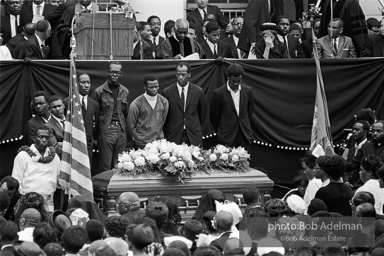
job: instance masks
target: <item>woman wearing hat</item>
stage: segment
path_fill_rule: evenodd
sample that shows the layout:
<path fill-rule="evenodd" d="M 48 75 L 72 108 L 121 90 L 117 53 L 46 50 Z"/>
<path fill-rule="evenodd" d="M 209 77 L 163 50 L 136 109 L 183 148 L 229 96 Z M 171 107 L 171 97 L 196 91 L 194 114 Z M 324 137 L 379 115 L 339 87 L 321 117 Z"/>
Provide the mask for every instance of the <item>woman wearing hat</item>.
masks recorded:
<path fill-rule="evenodd" d="M 263 40 L 258 41 L 254 49 L 256 57 L 259 59 L 274 59 L 289 58 L 288 53 L 285 46 L 278 40 L 277 36 L 279 28 L 275 23 L 264 23 L 261 27 L 262 34 Z"/>

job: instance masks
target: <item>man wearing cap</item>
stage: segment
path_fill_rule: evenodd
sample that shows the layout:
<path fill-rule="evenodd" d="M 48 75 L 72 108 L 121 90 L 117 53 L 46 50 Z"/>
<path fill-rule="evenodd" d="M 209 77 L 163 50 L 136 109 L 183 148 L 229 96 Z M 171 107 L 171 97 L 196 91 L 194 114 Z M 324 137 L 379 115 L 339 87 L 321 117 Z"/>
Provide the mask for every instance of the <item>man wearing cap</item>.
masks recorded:
<path fill-rule="evenodd" d="M 24 210 L 20 217 L 19 224 L 20 232 L 18 232 L 19 240 L 22 241 L 28 241 L 33 242 L 33 232 L 35 228 L 41 221 L 41 215 L 39 211 L 33 208 L 26 208 L 28 209 Z"/>
<path fill-rule="evenodd" d="M 145 213 L 144 209 L 140 209 L 140 203 L 139 198 L 137 194 L 132 192 L 123 192 L 119 197 L 116 204 L 116 209 L 119 214 L 124 218 L 128 219 L 131 224 L 132 219 L 133 220 L 134 216 L 144 217 Z"/>
<path fill-rule="evenodd" d="M 225 242 L 229 237 L 232 232 L 231 231 L 233 223 L 233 218 L 232 214 L 226 211 L 220 211 L 215 215 L 214 220 L 214 225 L 220 237 L 216 239 L 211 242 L 210 246 L 216 247 L 216 248 L 222 252 L 223 252 Z"/>

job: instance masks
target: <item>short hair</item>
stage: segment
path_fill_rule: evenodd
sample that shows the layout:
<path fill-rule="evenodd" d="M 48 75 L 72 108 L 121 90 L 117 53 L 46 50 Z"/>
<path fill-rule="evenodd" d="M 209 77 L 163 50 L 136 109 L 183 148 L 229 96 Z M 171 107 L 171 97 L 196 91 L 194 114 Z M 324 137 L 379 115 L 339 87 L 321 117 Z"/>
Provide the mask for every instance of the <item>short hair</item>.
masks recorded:
<path fill-rule="evenodd" d="M 20 218 L 22 218 L 24 219 L 26 224 L 31 224 L 35 226 L 41 222 L 41 216 L 40 212 L 36 209 L 32 208 L 28 208 L 24 210 L 20 216 Z"/>
<path fill-rule="evenodd" d="M 373 155 L 369 155 L 367 156 L 362 158 L 361 161 L 361 165 L 367 172 L 371 172 L 373 177 L 376 179 L 378 179 L 377 172 L 379 169 L 383 164 L 382 160 L 379 156 Z"/>
<path fill-rule="evenodd" d="M 176 65 L 175 69 L 177 72 L 177 68 L 180 67 L 180 68 L 184 66 L 188 67 L 187 68 L 187 72 L 190 73 L 191 73 L 191 67 L 189 63 L 185 62 L 180 62 Z"/>
<path fill-rule="evenodd" d="M 42 130 L 50 132 L 50 128 L 48 126 L 44 125 L 41 125 L 37 126 L 35 130 L 34 135 L 37 136 L 37 132 L 40 130 Z"/>
<path fill-rule="evenodd" d="M 373 27 L 378 27 L 380 26 L 380 22 L 375 18 L 371 18 L 373 17 L 369 18 L 366 20 L 368 29 L 371 30 L 372 30 Z"/>
<path fill-rule="evenodd" d="M 170 248 L 175 248 L 181 250 L 186 256 L 190 256 L 191 254 L 191 253 L 186 243 L 180 240 L 178 240 L 171 242 L 167 247 L 167 251 Z"/>
<path fill-rule="evenodd" d="M 42 33 L 46 33 L 50 26 L 50 24 L 48 20 L 41 20 L 36 23 L 36 27 L 35 31 L 38 32 Z"/>
<path fill-rule="evenodd" d="M 4 184 L 5 183 L 6 183 L 8 190 L 16 190 L 16 192 L 19 188 L 19 184 L 18 180 L 13 177 L 8 175 L 9 176 L 5 176 L 0 182 L 0 186 Z"/>
<path fill-rule="evenodd" d="M 344 256 L 345 254 L 340 244 L 332 243 L 330 243 L 325 246 L 322 251 L 324 256 Z"/>
<path fill-rule="evenodd" d="M 244 201 L 246 204 L 255 203 L 260 199 L 260 193 L 257 187 L 255 186 L 249 186 L 245 188 L 244 188 L 242 192 L 243 197 Z"/>
<path fill-rule="evenodd" d="M 154 236 L 152 228 L 147 224 L 143 224 L 137 225 L 132 224 L 127 227 L 126 233 L 128 240 L 132 242 L 132 243 L 137 249 L 141 250 L 148 246 L 149 245 L 154 242 Z"/>
<path fill-rule="evenodd" d="M 164 251 L 163 256 L 189 256 L 187 255 L 186 255 L 184 251 L 178 248 L 173 247 L 169 247 Z"/>
<path fill-rule="evenodd" d="M 191 22 L 189 25 L 189 28 L 192 29 L 197 33 L 198 32 L 198 28 L 196 24 Z"/>
<path fill-rule="evenodd" d="M 43 249 L 43 250 L 47 256 L 62 256 L 63 252 L 63 249 L 61 245 L 57 243 L 50 243 L 46 245 L 45 245 Z"/>
<path fill-rule="evenodd" d="M 186 220 L 184 225 L 182 229 L 183 236 L 192 241 L 196 241 L 194 240 L 197 239 L 197 235 L 198 235 L 203 232 L 204 226 L 203 228 L 203 224 L 199 221 L 194 219 L 189 219 L 187 220 Z"/>
<path fill-rule="evenodd" d="M 140 31 L 140 32 L 144 30 L 146 25 L 149 25 L 149 23 L 144 21 L 140 21 L 135 24 L 138 24 L 140 27 L 141 28 L 137 30 Z"/>
<path fill-rule="evenodd" d="M 376 118 L 375 111 L 370 108 L 367 108 L 359 110 L 355 116 L 355 119 L 358 120 L 364 120 L 368 122 L 371 125 L 375 122 Z"/>
<path fill-rule="evenodd" d="M 181 19 L 177 19 L 175 23 L 175 29 L 179 28 L 181 25 L 187 25 L 187 29 L 189 26 L 189 22 L 185 19 L 179 18 Z"/>
<path fill-rule="evenodd" d="M 43 96 L 46 102 L 48 103 L 49 99 L 49 97 L 50 97 L 48 93 L 44 91 L 36 91 L 33 96 L 33 101 L 34 103 L 35 98 L 42 96 Z"/>
<path fill-rule="evenodd" d="M 235 76 L 236 77 L 242 76 L 244 73 L 244 69 L 241 65 L 236 63 L 231 63 L 233 64 L 230 64 L 227 70 L 227 77 Z"/>
<path fill-rule="evenodd" d="M 201 246 L 196 249 L 193 255 L 196 256 L 220 256 L 222 255 L 221 251 L 219 251 L 216 247 L 210 246 Z"/>
<path fill-rule="evenodd" d="M 290 21 L 288 17 L 284 15 L 281 15 L 276 18 L 276 22 L 277 24 L 283 19 L 288 19 L 288 21 Z"/>
<path fill-rule="evenodd" d="M 88 239 L 87 231 L 83 227 L 79 226 L 71 226 L 65 230 L 61 237 L 63 247 L 67 252 L 75 254 L 79 252 L 87 241 Z"/>
<path fill-rule="evenodd" d="M 90 75 L 87 73 L 78 73 L 77 76 L 78 82 L 80 78 L 80 76 L 87 75 L 90 79 Z"/>
<path fill-rule="evenodd" d="M 46 245 L 50 243 L 54 243 L 58 242 L 58 239 L 57 234 L 55 229 L 51 227 L 48 223 L 44 222 L 42 222 L 37 225 L 33 231 L 33 241 L 37 244 L 38 244 L 41 249 L 43 249 Z"/>
<path fill-rule="evenodd" d="M 116 238 L 110 237 L 111 238 L 107 238 L 103 241 L 106 241 L 111 249 L 114 250 L 117 256 L 126 256 L 128 252 L 129 248 L 129 247 L 126 241 L 120 238 Z"/>
<path fill-rule="evenodd" d="M 129 223 L 129 222 L 126 218 L 119 216 L 111 216 L 106 219 L 104 225 L 107 232 L 111 237 L 123 237 L 125 233 L 127 227 Z"/>
<path fill-rule="evenodd" d="M 155 19 L 156 18 L 160 20 L 161 23 L 161 19 L 157 16 L 155 15 L 150 16 L 147 20 L 147 23 L 150 23 L 152 19 Z"/>
<path fill-rule="evenodd" d="M 31 36 L 35 34 L 36 26 L 36 24 L 34 23 L 28 23 L 24 25 L 24 31 L 26 35 Z"/>
<path fill-rule="evenodd" d="M 356 207 L 356 213 L 359 213 L 359 217 L 369 217 L 376 218 L 376 212 L 373 204 L 369 203 L 363 203 Z"/>
<path fill-rule="evenodd" d="M 55 101 L 61 100 L 63 103 L 63 100 L 61 96 L 57 95 L 54 95 L 50 97 L 48 101 L 48 105 L 49 107 L 51 103 Z"/>
<path fill-rule="evenodd" d="M 338 155 L 334 155 L 332 156 L 321 156 L 317 159 L 317 163 L 320 168 L 322 168 L 325 173 L 331 178 L 332 178 L 336 180 L 340 178 L 343 174 L 345 170 L 346 164 L 345 160 L 342 157 Z"/>
<path fill-rule="evenodd" d="M 357 192 L 353 198 L 352 203 L 353 201 L 353 205 L 357 207 L 358 206 L 363 203 L 372 203 L 370 204 L 375 205 L 375 199 L 372 193 L 371 193 L 367 191 L 359 191 L 361 192 Z"/>
<path fill-rule="evenodd" d="M 265 211 L 268 215 L 270 217 L 278 217 L 289 213 L 289 211 L 288 207 L 284 201 L 280 199 L 274 198 L 271 199 L 265 203 Z"/>
<path fill-rule="evenodd" d="M 376 173 L 377 177 L 383 181 L 384 183 L 384 165 L 382 165 L 378 170 Z"/>
<path fill-rule="evenodd" d="M 231 213 L 229 212 L 224 211 L 220 211 L 216 213 L 215 218 L 215 222 L 218 229 L 223 230 L 230 230 L 233 224 L 233 217 Z"/>
<path fill-rule="evenodd" d="M 155 81 L 157 80 L 158 82 L 158 76 L 154 74 L 147 74 L 149 75 L 145 75 L 143 82 L 146 87 L 148 81 Z"/>
<path fill-rule="evenodd" d="M 121 66 L 121 71 L 123 67 L 123 66 L 121 62 L 117 61 L 111 61 L 109 64 L 108 69 L 110 70 L 111 65 L 117 65 Z"/>
<path fill-rule="evenodd" d="M 333 18 L 332 22 L 338 22 L 340 25 L 340 27 L 344 27 L 344 23 L 342 19 L 338 18 Z"/>
<path fill-rule="evenodd" d="M 18 240 L 18 226 L 15 222 L 11 221 L 4 221 L 0 226 L 0 236 L 3 243 L 6 242 L 12 242 Z"/>
<path fill-rule="evenodd" d="M 300 161 L 305 163 L 307 167 L 308 166 L 311 170 L 312 169 L 315 167 L 315 162 L 316 164 L 317 157 L 313 155 L 311 151 L 306 151 L 304 155 L 300 160 Z"/>
<path fill-rule="evenodd" d="M 175 26 L 175 21 L 171 20 L 169 20 L 165 22 L 164 27 L 164 32 L 166 36 L 168 32 L 169 33 Z"/>
<path fill-rule="evenodd" d="M 364 132 L 365 130 L 367 134 L 367 136 L 370 130 L 370 123 L 369 125 L 368 121 L 364 120 L 358 120 L 353 123 L 357 124 L 356 123 L 362 124 Z"/>
<path fill-rule="evenodd" d="M 327 206 L 324 202 L 324 201 L 318 198 L 313 198 L 308 206 L 308 210 L 307 208 L 308 215 L 312 216 L 315 213 L 321 211 L 327 211 Z"/>
<path fill-rule="evenodd" d="M 216 31 L 220 29 L 220 26 L 216 20 L 211 20 L 211 22 L 210 20 L 206 26 L 206 32 L 209 34 L 214 31 Z"/>
<path fill-rule="evenodd" d="M 90 219 L 85 225 L 85 228 L 87 232 L 90 244 L 91 243 L 94 241 L 103 239 L 104 233 L 104 228 L 103 224 L 99 221 L 94 219 Z"/>

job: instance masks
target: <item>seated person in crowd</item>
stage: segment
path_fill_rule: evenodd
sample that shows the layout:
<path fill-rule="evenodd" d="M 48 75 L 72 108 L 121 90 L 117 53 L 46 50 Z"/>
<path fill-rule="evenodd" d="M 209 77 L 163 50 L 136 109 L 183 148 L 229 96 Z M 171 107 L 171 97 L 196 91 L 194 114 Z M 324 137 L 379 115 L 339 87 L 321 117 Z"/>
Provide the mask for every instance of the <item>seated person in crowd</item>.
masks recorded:
<path fill-rule="evenodd" d="M 279 16 L 277 19 L 277 24 L 279 27 L 278 36 L 277 36 L 281 43 L 283 43 L 286 48 L 288 52 L 289 58 L 305 58 L 304 53 L 301 47 L 301 43 L 300 42 L 297 38 L 290 35 L 289 32 L 290 27 L 290 23 L 289 19 L 285 16 Z"/>
<path fill-rule="evenodd" d="M 220 28 L 218 23 L 214 20 L 208 22 L 206 26 L 206 30 L 207 40 L 202 42 L 201 46 L 204 52 L 204 58 L 211 59 L 215 59 L 220 57 L 223 58 L 232 58 L 231 51 L 230 53 L 229 45 L 225 42 L 219 40 L 220 38 Z"/>
<path fill-rule="evenodd" d="M 375 18 L 368 18 L 367 21 L 368 35 L 372 35 L 380 33 L 380 22 Z"/>
<path fill-rule="evenodd" d="M 14 177 L 10 176 L 5 176 L 0 182 L 0 190 L 8 194 L 10 201 L 9 205 L 5 212 L 3 217 L 7 220 L 14 220 L 15 214 L 14 212 L 16 203 L 17 203 L 20 197 L 19 187 L 19 183 Z"/>
<path fill-rule="evenodd" d="M 142 217 L 145 215 L 145 211 L 142 209 L 140 209 L 140 203 L 139 198 L 137 194 L 133 192 L 125 192 L 120 195 L 118 200 L 116 204 L 117 212 L 122 216 L 120 217 L 125 218 L 131 222 L 134 216 L 138 215 Z"/>
<path fill-rule="evenodd" d="M 132 59 L 135 60 L 154 59 L 152 48 L 148 39 L 150 39 L 151 35 L 149 33 L 145 32 L 143 34 L 143 29 L 148 25 L 141 26 L 143 25 L 139 22 L 136 23 L 136 28 L 133 34 L 133 54 Z M 143 37 L 144 34 L 144 39 Z"/>
<path fill-rule="evenodd" d="M 365 49 L 365 56 L 368 57 L 384 57 L 384 18 L 383 18 L 380 23 L 379 29 L 379 33 L 370 36 Z"/>
<path fill-rule="evenodd" d="M 264 23 L 261 27 L 261 31 L 263 40 L 257 41 L 254 49 L 254 53 L 258 59 L 274 59 L 289 58 L 285 45 L 278 40 L 277 35 L 279 28 L 276 24 L 272 23 Z"/>
<path fill-rule="evenodd" d="M 239 39 L 244 21 L 243 16 L 239 16 L 235 18 L 234 17 L 232 25 L 233 33 L 232 33 L 226 38 L 223 41 L 229 44 L 232 57 L 232 58 L 243 59 L 247 57 L 247 53 L 237 47 L 238 45 Z"/>

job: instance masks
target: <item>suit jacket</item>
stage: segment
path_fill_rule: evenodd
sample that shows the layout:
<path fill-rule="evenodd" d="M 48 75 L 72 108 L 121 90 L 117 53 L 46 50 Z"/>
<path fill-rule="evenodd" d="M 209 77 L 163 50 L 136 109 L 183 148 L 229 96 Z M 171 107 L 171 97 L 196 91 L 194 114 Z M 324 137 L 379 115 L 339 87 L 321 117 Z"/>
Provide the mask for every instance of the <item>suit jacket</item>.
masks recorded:
<path fill-rule="evenodd" d="M 223 40 L 223 42 L 225 42 L 229 45 L 232 58 L 237 58 L 239 59 L 238 49 L 239 49 L 235 43 L 234 38 L 233 40 L 234 35 L 231 35 Z M 241 51 L 243 52 L 243 56 L 240 57 L 245 58 L 247 57 L 247 55 L 242 49 Z"/>
<path fill-rule="evenodd" d="M 10 203 L 6 210 L 4 214 L 4 218 L 7 220 L 9 220 L 13 221 L 14 219 L 14 209 L 16 204 L 19 200 L 20 196 L 20 192 L 18 191 L 16 191 L 14 195 L 10 198 Z M 4 255 L 1 253 L 0 251 L 0 255 Z"/>
<path fill-rule="evenodd" d="M 223 14 L 217 6 L 209 5 L 207 5 L 207 15 L 209 14 L 213 14 L 216 18 L 219 24 L 222 29 L 225 29 L 229 22 L 228 20 Z M 188 22 L 191 22 L 196 24 L 198 28 L 197 34 L 198 36 L 202 35 L 203 21 L 203 19 L 197 7 L 195 9 L 187 14 L 187 18 Z"/>
<path fill-rule="evenodd" d="M 11 256 L 18 255 L 14 249 L 14 247 L 12 246 L 8 247 L 6 247 L 2 250 L 0 250 L 0 255 L 3 256 Z"/>
<path fill-rule="evenodd" d="M 191 145 L 202 146 L 203 142 L 202 140 L 203 132 L 203 125 L 205 121 L 207 112 L 207 104 L 203 90 L 198 86 L 189 82 L 189 86 L 187 94 L 186 104 L 184 113 L 182 104 L 176 83 L 171 85 L 163 90 L 162 95 L 169 101 L 169 109 L 166 121 L 163 128 L 165 138 L 171 142 L 180 143 L 182 136 L 184 124 L 185 126 L 187 135 Z"/>
<path fill-rule="evenodd" d="M 288 41 L 288 51 L 290 58 L 305 58 L 305 56 L 299 40 L 296 38 L 292 36 L 288 35 L 287 37 Z"/>
<path fill-rule="evenodd" d="M 358 150 L 355 156 L 352 161 L 352 163 L 356 169 L 360 167 L 361 159 L 369 155 L 375 155 L 381 157 L 383 160 L 384 158 L 384 145 L 380 145 L 380 146 L 374 144 L 373 142 L 369 141 L 368 141 Z"/>
<path fill-rule="evenodd" d="M 204 57 L 207 59 L 214 59 L 218 57 L 227 58 L 233 58 L 228 44 L 224 42 L 220 41 L 217 41 L 217 56 L 215 56 L 207 42 L 208 41 L 204 41 L 200 44 L 204 52 Z"/>
<path fill-rule="evenodd" d="M 212 246 L 216 248 L 222 252 L 223 252 L 224 248 L 224 245 L 227 239 L 228 239 L 232 232 L 230 231 L 226 231 L 228 232 L 223 233 L 220 237 L 214 240 L 210 243 L 210 246 Z"/>
<path fill-rule="evenodd" d="M 158 38 L 158 40 L 157 45 L 153 44 L 153 42 L 149 41 L 146 42 L 152 47 L 152 51 L 154 54 L 154 56 L 157 56 L 157 53 L 160 46 L 163 41 L 165 40 L 164 37 L 163 37 L 159 35 Z"/>
<path fill-rule="evenodd" d="M 365 51 L 365 56 L 370 57 L 384 57 L 384 36 L 380 34 L 376 34 L 378 35 L 373 35 L 369 36 L 369 40 L 366 46 Z"/>
<path fill-rule="evenodd" d="M 234 143 L 240 128 L 250 144 L 253 140 L 251 124 L 251 120 L 253 112 L 253 96 L 251 87 L 242 84 L 240 92 L 239 117 L 237 114 L 233 99 L 230 92 L 227 88 L 227 83 L 214 91 L 210 103 L 210 120 L 213 127 L 218 132 L 218 142 L 228 146 Z"/>
<path fill-rule="evenodd" d="M 0 26 L 3 31 L 4 29 L 3 40 L 3 45 L 7 44 L 7 43 L 12 37 L 11 31 L 11 27 L 10 14 L 8 10 L 6 10 L 6 12 L 4 16 L 1 16 L 1 21 Z M 19 34 L 23 31 L 22 27 L 18 26 L 16 33 Z"/>
<path fill-rule="evenodd" d="M 34 143 L 35 133 L 36 128 L 41 125 L 45 125 L 46 123 L 43 118 L 37 115 L 35 115 L 35 116 L 28 120 L 26 126 L 26 133 L 25 131 L 27 141 L 27 145 L 29 146 Z"/>
<path fill-rule="evenodd" d="M 17 59 L 20 51 L 20 46 L 23 42 L 27 41 L 26 40 L 23 34 L 17 34 L 17 35 L 11 38 L 6 44 L 10 51 L 13 58 L 16 59 Z M 17 53 L 16 51 L 17 48 Z"/>
<path fill-rule="evenodd" d="M 351 38 L 346 36 L 340 35 L 339 40 L 337 52 L 333 47 L 333 43 L 329 35 L 327 35 L 317 40 L 316 45 L 318 52 L 319 58 L 356 58 L 356 54 L 354 45 Z"/>
<path fill-rule="evenodd" d="M 33 18 L 33 9 L 32 1 L 24 6 L 20 13 L 20 22 L 19 27 L 23 28 L 25 24 L 30 23 L 32 22 Z M 43 17 L 49 16 L 47 15 L 52 12 L 56 9 L 56 6 L 49 4 L 45 3 L 44 6 L 42 14 Z"/>
<path fill-rule="evenodd" d="M 154 59 L 152 46 L 148 44 L 146 40 L 141 39 L 142 47 L 142 58 L 145 59 Z M 132 59 L 136 60 L 140 60 L 141 59 L 140 52 L 141 49 L 140 42 L 138 42 L 133 50 L 133 54 Z"/>
<path fill-rule="evenodd" d="M 16 57 L 19 59 L 29 58 L 32 59 L 46 59 L 47 56 L 42 54 L 44 53 L 43 52 L 41 48 L 38 40 L 36 35 L 32 35 L 31 37 L 20 46 L 20 51 L 18 56 Z"/>
<path fill-rule="evenodd" d="M 97 132 L 99 113 L 99 104 L 88 95 L 87 104 L 85 115 L 83 118 L 86 136 L 88 153 L 90 160 L 91 161 L 92 161 L 93 149 L 93 138 L 97 136 Z M 68 108 L 69 98 L 65 98 L 63 101 L 64 104 L 66 109 Z M 96 134 L 93 133 L 95 132 Z"/>
<path fill-rule="evenodd" d="M 58 121 L 52 116 L 51 118 L 45 125 L 51 129 L 52 134 L 53 134 L 55 139 L 53 141 L 51 136 L 51 142 L 54 146 L 57 154 L 61 159 L 62 150 L 62 146 L 60 146 L 59 147 L 58 142 L 63 142 L 64 136 L 64 129 Z"/>

